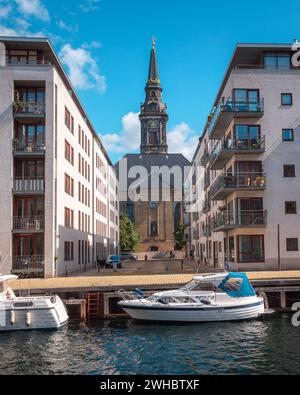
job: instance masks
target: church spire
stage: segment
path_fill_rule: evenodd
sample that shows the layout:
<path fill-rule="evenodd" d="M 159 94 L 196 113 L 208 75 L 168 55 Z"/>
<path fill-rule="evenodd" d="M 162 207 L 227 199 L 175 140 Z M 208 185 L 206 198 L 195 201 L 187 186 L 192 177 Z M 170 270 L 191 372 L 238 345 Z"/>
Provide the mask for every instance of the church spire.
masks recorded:
<path fill-rule="evenodd" d="M 162 89 L 159 78 L 156 55 L 155 39 L 152 39 L 152 47 L 151 51 L 148 78 L 145 90 L 146 94 L 145 102 L 141 106 L 140 120 L 141 124 L 141 153 L 168 153 L 167 138 L 167 134 L 166 132 L 168 117 L 166 110 L 166 106 L 162 100 Z"/>
<path fill-rule="evenodd" d="M 155 50 L 156 43 L 154 37 L 152 40 L 152 46 L 150 58 L 149 72 L 148 75 L 148 84 L 160 84 L 160 80 L 159 79 L 157 63 L 156 56 L 156 48 Z"/>

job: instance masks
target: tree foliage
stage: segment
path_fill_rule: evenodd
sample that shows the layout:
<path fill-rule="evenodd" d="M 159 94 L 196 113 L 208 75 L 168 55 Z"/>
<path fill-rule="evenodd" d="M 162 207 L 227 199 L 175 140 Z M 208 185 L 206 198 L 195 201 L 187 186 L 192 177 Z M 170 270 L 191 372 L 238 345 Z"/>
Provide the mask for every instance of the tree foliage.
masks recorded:
<path fill-rule="evenodd" d="M 130 252 L 135 251 L 139 244 L 140 238 L 138 233 L 137 232 L 134 224 L 126 214 L 122 213 L 120 217 L 120 246 L 122 251 L 125 252 Z"/>
<path fill-rule="evenodd" d="M 174 234 L 175 243 L 176 249 L 181 251 L 185 246 L 186 243 L 185 238 L 185 225 L 182 223 L 180 223 L 177 228 Z"/>

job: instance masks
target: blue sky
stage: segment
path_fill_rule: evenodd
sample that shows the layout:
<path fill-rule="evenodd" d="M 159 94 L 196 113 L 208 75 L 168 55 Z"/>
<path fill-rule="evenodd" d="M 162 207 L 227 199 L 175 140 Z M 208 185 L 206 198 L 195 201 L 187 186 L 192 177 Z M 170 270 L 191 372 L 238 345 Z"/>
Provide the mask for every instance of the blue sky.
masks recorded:
<path fill-rule="evenodd" d="M 300 9 L 298 0 L 278 1 L 253 0 L 249 2 L 234 1 L 161 0 L 0 0 L 0 35 L 48 36 L 62 60 L 85 107 L 90 118 L 114 161 L 126 152 L 133 152 L 138 149 L 140 136 L 138 117 L 139 107 L 144 98 L 144 94 L 152 36 L 156 36 L 159 71 L 164 90 L 164 100 L 168 106 L 169 119 L 168 134 L 170 150 L 192 155 L 230 58 L 237 42 L 292 42 L 294 38 L 300 38 Z"/>

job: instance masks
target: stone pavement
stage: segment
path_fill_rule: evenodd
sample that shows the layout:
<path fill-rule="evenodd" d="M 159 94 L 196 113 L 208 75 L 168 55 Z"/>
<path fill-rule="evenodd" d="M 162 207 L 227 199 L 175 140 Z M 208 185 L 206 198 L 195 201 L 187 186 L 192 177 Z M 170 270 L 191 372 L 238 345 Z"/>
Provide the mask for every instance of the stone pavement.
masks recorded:
<path fill-rule="evenodd" d="M 179 286 L 188 282 L 196 275 L 194 274 L 174 274 L 152 275 L 119 275 L 117 273 L 114 275 L 104 276 L 100 275 L 75 277 L 67 277 L 43 279 L 24 279 L 14 280 L 10 282 L 10 286 L 16 290 L 30 290 L 49 291 L 53 290 L 63 292 L 78 291 L 99 288 L 140 287 L 155 286 L 162 287 L 170 285 L 178 285 Z M 248 273 L 249 280 L 267 280 L 290 279 L 300 279 L 300 271 L 289 271 L 285 272 L 254 272 Z"/>

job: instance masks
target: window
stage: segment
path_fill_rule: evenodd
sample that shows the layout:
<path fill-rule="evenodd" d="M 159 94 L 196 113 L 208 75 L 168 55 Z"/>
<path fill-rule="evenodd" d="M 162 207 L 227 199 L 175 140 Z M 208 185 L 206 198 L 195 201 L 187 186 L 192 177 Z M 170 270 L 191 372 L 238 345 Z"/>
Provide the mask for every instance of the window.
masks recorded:
<path fill-rule="evenodd" d="M 296 201 L 286 201 L 285 204 L 285 214 L 297 214 L 297 205 Z"/>
<path fill-rule="evenodd" d="M 264 57 L 264 64 L 266 68 L 275 69 L 290 68 L 291 61 L 290 60 L 290 54 L 286 53 L 266 53 Z"/>
<path fill-rule="evenodd" d="M 74 196 L 74 181 L 69 175 L 65 174 L 65 192 L 71 196 Z"/>
<path fill-rule="evenodd" d="M 72 133 L 74 133 L 74 120 L 71 114 L 67 108 L 66 106 L 65 108 L 65 124 Z"/>
<path fill-rule="evenodd" d="M 154 222 L 151 222 L 151 231 L 150 233 L 152 237 L 158 236 L 158 224 L 155 220 Z"/>
<path fill-rule="evenodd" d="M 285 142 L 290 141 L 294 141 L 294 130 L 292 129 L 283 129 L 282 134 L 282 140 Z"/>
<path fill-rule="evenodd" d="M 68 140 L 65 140 L 65 157 L 73 166 L 74 164 L 74 150 L 72 146 L 66 141 Z"/>
<path fill-rule="evenodd" d="M 264 262 L 264 235 L 258 235 L 256 236 L 238 236 L 238 259 L 239 263 L 248 262 L 246 263 L 255 262 Z"/>
<path fill-rule="evenodd" d="M 287 247 L 287 251 L 297 251 L 299 250 L 298 245 L 298 239 L 296 238 L 287 238 L 286 241 Z"/>
<path fill-rule="evenodd" d="M 284 177 L 288 178 L 292 178 L 296 176 L 295 173 L 295 165 L 284 165 L 283 167 L 284 173 Z"/>
<path fill-rule="evenodd" d="M 67 208 L 65 208 L 65 227 L 69 228 L 73 228 L 74 226 L 74 211 Z"/>
<path fill-rule="evenodd" d="M 236 125 L 235 128 L 235 137 L 236 147 L 239 149 L 246 149 L 253 148 L 251 149 L 259 148 L 261 135 L 260 130 L 260 126 L 254 125 Z"/>
<path fill-rule="evenodd" d="M 64 260 L 67 261 L 73 261 L 74 259 L 74 243 L 72 242 L 66 241 L 64 244 Z"/>
<path fill-rule="evenodd" d="M 234 89 L 233 92 L 233 99 L 234 103 L 235 111 L 260 111 L 259 96 L 259 90 L 241 89 Z"/>
<path fill-rule="evenodd" d="M 281 105 L 284 106 L 291 106 L 293 103 L 293 98 L 291 93 L 282 93 L 281 96 Z"/>

